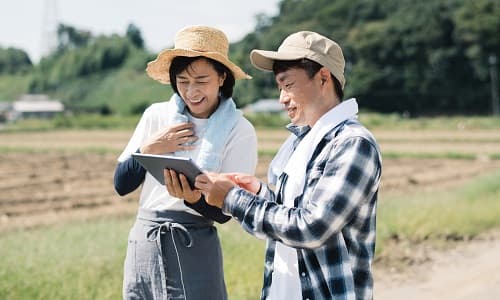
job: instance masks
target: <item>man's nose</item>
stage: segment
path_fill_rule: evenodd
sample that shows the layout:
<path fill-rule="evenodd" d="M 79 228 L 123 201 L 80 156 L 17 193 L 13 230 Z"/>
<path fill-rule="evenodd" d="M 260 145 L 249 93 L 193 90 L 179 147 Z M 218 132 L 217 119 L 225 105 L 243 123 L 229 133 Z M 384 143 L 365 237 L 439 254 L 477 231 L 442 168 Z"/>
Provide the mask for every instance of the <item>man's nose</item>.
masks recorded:
<path fill-rule="evenodd" d="M 280 92 L 279 101 L 279 103 L 284 104 L 288 102 L 290 101 L 288 100 L 290 100 L 287 92 L 282 89 Z"/>

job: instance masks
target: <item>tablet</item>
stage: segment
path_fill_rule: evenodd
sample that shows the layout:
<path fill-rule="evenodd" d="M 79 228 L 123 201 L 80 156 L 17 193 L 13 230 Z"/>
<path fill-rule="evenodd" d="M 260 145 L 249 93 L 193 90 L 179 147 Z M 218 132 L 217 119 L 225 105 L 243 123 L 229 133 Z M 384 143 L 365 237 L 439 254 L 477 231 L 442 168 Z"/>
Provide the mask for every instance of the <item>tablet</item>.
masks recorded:
<path fill-rule="evenodd" d="M 174 169 L 177 173 L 181 173 L 185 175 L 192 188 L 194 187 L 195 180 L 196 176 L 202 173 L 201 169 L 199 168 L 191 158 L 163 155 L 143 154 L 137 153 L 133 153 L 132 155 L 156 180 L 163 185 L 165 185 L 164 174 L 164 169 Z"/>

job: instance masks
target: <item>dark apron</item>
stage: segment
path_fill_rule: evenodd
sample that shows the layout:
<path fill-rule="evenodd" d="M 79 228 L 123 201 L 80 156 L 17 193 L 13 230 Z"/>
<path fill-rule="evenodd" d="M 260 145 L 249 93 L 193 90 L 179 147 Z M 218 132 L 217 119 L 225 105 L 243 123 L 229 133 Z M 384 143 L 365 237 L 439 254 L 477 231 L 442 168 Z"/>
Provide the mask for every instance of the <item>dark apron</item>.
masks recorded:
<path fill-rule="evenodd" d="M 130 232 L 126 258 L 124 266 L 123 299 L 183 299 L 190 300 L 201 299 L 205 300 L 212 299 L 216 300 L 227 299 L 227 295 L 224 281 L 222 255 L 219 238 L 213 222 L 203 217 L 180 211 L 156 211 L 140 208 L 135 223 Z"/>

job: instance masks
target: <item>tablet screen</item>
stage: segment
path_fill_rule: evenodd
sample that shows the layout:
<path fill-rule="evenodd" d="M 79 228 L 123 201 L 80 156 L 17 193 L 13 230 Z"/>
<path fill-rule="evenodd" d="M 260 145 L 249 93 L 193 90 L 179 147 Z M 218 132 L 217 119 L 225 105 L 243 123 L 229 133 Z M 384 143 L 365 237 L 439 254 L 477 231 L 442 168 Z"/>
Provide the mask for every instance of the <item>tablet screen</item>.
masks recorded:
<path fill-rule="evenodd" d="M 195 181 L 196 176 L 202 173 L 201 169 L 199 168 L 191 158 L 163 155 L 143 154 L 137 153 L 133 153 L 132 156 L 159 182 L 163 185 L 165 185 L 164 174 L 164 169 L 172 169 L 179 173 L 184 174 L 193 189 Z"/>

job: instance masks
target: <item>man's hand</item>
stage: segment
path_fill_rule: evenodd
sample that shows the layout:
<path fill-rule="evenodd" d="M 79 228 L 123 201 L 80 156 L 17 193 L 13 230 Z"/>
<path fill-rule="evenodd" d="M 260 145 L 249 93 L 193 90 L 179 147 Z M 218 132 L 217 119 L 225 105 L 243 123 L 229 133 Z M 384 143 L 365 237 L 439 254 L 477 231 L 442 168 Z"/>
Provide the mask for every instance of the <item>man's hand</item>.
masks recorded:
<path fill-rule="evenodd" d="M 242 188 L 254 194 L 256 194 L 260 191 L 261 187 L 261 184 L 260 180 L 255 177 L 251 175 L 246 174 L 234 173 L 235 174 L 231 174 L 231 176 L 236 184 Z"/>
<path fill-rule="evenodd" d="M 191 150 L 195 147 L 188 144 L 197 140 L 197 138 L 194 134 L 192 123 L 182 123 L 167 127 L 159 131 L 140 148 L 140 152 L 146 154 L 163 154 L 178 151 L 186 151 Z"/>
<path fill-rule="evenodd" d="M 191 189 L 191 188 L 187 179 L 184 174 L 178 174 L 173 170 L 165 169 L 164 172 L 165 184 L 170 195 L 184 200 L 192 204 L 198 202 L 201 198 L 201 191 Z"/>
<path fill-rule="evenodd" d="M 217 207 L 222 208 L 226 196 L 232 187 L 236 185 L 234 181 L 234 175 L 230 174 L 205 173 L 196 177 L 195 187 L 204 193 L 206 202 L 211 205 Z"/>

